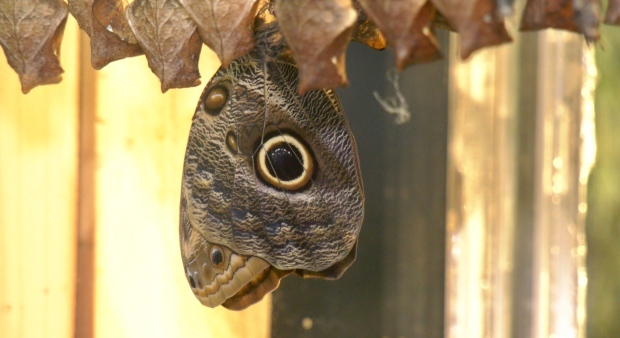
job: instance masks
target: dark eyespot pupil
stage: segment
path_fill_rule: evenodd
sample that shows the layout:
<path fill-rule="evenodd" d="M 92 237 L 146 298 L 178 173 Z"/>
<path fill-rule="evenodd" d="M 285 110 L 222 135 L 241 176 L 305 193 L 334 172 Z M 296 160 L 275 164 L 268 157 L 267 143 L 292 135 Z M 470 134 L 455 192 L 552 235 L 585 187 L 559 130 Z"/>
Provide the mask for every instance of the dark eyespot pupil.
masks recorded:
<path fill-rule="evenodd" d="M 228 98 L 228 93 L 225 87 L 215 87 L 208 93 L 205 99 L 204 103 L 205 109 L 209 114 L 214 115 L 219 114 L 221 110 L 225 104 Z"/>
<path fill-rule="evenodd" d="M 281 143 L 272 148 L 267 151 L 267 155 L 269 158 L 267 168 L 271 175 L 276 177 L 284 181 L 290 181 L 302 176 L 304 169 L 303 164 L 301 161 L 302 156 L 296 148 L 285 143 Z"/>
<path fill-rule="evenodd" d="M 214 249 L 211 254 L 211 258 L 213 265 L 217 266 L 221 264 L 223 261 L 223 256 L 222 252 L 218 249 Z"/>
<path fill-rule="evenodd" d="M 194 276 L 189 275 L 188 278 L 189 276 L 189 281 L 190 285 L 192 288 L 196 288 L 196 283 L 193 277 Z"/>

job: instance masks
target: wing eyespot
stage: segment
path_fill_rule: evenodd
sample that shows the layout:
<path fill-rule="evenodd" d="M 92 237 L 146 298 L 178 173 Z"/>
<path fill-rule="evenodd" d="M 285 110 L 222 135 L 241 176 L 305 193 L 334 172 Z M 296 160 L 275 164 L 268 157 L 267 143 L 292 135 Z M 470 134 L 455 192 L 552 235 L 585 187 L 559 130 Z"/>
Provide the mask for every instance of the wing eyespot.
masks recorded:
<path fill-rule="evenodd" d="M 237 136 L 234 131 L 229 131 L 226 136 L 226 140 L 225 140 L 227 148 L 231 153 L 236 154 L 237 154 L 238 150 L 238 147 Z"/>
<path fill-rule="evenodd" d="M 222 250 L 217 246 L 213 246 L 213 248 L 212 248 L 209 256 L 211 264 L 215 267 L 217 268 L 221 266 L 223 264 L 224 260 L 224 254 Z"/>
<path fill-rule="evenodd" d="M 314 159 L 312 154 L 306 145 L 295 136 L 288 134 L 277 134 L 266 140 L 257 153 L 256 168 L 257 174 L 261 177 L 264 182 L 273 187 L 290 191 L 296 191 L 302 189 L 309 183 L 314 171 Z"/>
<path fill-rule="evenodd" d="M 211 115 L 218 115 L 222 110 L 228 100 L 229 96 L 228 90 L 225 86 L 221 85 L 217 85 L 209 90 L 205 96 L 203 102 L 203 106 L 206 112 Z"/>

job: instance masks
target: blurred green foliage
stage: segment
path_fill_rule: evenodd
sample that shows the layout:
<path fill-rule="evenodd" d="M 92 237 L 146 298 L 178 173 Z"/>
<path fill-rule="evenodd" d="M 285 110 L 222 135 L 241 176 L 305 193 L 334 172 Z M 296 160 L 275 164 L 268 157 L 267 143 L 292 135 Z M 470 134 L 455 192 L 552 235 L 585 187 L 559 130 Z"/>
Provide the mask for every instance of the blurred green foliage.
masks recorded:
<path fill-rule="evenodd" d="M 587 265 L 589 277 L 588 289 L 587 338 L 620 338 L 620 165 L 620 27 L 603 26 L 601 43 L 596 47 L 596 58 L 599 74 L 599 80 L 596 92 L 596 128 L 598 149 L 596 164 L 590 177 L 588 195 L 588 213 L 586 226 L 588 247 Z"/>

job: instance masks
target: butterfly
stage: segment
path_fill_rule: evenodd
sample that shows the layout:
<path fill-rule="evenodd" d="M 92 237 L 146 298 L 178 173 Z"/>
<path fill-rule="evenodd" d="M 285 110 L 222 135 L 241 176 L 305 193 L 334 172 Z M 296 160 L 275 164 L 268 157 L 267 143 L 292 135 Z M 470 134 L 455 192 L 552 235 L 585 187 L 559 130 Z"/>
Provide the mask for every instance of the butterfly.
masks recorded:
<path fill-rule="evenodd" d="M 364 211 L 364 192 L 355 141 L 336 93 L 330 89 L 311 91 L 303 95 L 297 94 L 298 70 L 275 25 L 265 24 L 256 32 L 256 49 L 217 71 L 202 93 L 192 122 L 185 156 L 181 191 L 180 230 L 181 251 L 186 277 L 194 294 L 203 305 L 210 307 L 222 305 L 228 309 L 241 310 L 259 301 L 267 294 L 277 288 L 281 279 L 292 273 L 305 278 L 338 279 L 353 262 Z"/>

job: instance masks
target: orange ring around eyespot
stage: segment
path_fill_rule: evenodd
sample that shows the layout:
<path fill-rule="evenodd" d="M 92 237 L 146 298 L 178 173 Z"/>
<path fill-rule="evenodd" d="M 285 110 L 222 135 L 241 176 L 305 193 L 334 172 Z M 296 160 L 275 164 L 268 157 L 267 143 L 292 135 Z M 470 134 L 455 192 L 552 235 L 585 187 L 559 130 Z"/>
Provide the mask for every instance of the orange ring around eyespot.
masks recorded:
<path fill-rule="evenodd" d="M 297 190 L 305 186 L 310 179 L 313 173 L 313 160 L 309 151 L 305 145 L 292 136 L 287 134 L 283 134 L 272 137 L 263 144 L 258 154 L 258 165 L 257 170 L 265 181 L 274 187 L 292 191 Z M 271 174 L 268 169 L 267 156 L 267 152 L 272 148 L 281 143 L 285 143 L 290 146 L 296 148 L 301 155 L 301 159 L 303 168 L 303 173 L 296 179 L 288 181 L 284 181 Z"/>

